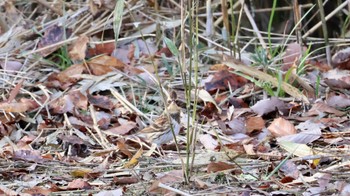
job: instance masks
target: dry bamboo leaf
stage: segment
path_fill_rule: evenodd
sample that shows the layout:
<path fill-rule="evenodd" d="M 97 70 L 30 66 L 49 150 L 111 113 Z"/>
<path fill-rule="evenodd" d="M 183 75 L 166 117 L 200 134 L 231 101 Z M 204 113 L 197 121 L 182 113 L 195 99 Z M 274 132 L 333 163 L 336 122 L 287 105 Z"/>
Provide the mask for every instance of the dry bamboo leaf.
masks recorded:
<path fill-rule="evenodd" d="M 283 82 L 278 81 L 277 79 L 273 77 L 268 74 L 243 64 L 244 63 L 237 62 L 231 61 L 233 60 L 229 60 L 224 62 L 226 65 L 238 71 L 251 76 L 254 77 L 258 78 L 260 80 L 271 83 L 273 86 L 277 87 L 280 85 L 283 90 L 290 95 L 296 99 L 304 101 L 305 103 L 309 103 L 309 101 L 307 97 L 298 90 L 298 89 L 287 83 L 282 81 Z"/>

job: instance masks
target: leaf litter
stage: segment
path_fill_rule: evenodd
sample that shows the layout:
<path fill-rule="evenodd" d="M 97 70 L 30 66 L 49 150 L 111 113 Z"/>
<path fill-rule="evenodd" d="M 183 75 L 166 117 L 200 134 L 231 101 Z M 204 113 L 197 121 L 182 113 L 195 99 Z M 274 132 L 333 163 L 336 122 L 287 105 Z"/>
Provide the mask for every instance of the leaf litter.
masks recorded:
<path fill-rule="evenodd" d="M 131 1 L 125 4 L 124 12 L 118 12 L 119 25 L 114 27 L 111 14 L 116 7 L 113 1 L 88 1 L 82 6 L 61 1 L 68 9 L 63 11 L 55 6 L 47 6 L 46 1 L 37 1 L 43 7 L 34 10 L 37 19 L 33 20 L 26 11 L 26 7 L 15 1 L 4 1 L 0 6 L 7 15 L 6 20 L 0 20 L 0 55 L 2 94 L 0 105 L 0 193 L 10 195 L 50 195 L 71 194 L 122 195 L 166 194 L 199 195 L 221 194 L 232 195 L 287 195 L 301 193 L 305 195 L 324 193 L 331 189 L 342 196 L 349 193 L 348 175 L 349 129 L 348 115 L 349 97 L 348 49 L 343 49 L 333 55 L 332 62 L 335 68 L 307 59 L 305 73 L 300 74 L 294 71 L 308 49 L 292 41 L 276 62 L 270 61 L 271 67 L 277 66 L 282 78 L 251 64 L 225 58 L 225 46 L 204 37 L 200 38 L 212 44 L 209 48 L 197 45 L 203 52 L 199 58 L 197 87 L 187 92 L 180 76 L 194 71 L 182 65 L 178 58 L 183 49 L 187 53 L 188 45 L 180 46 L 168 37 L 160 38 L 155 35 L 161 30 L 168 36 L 181 26 L 179 5 L 174 1 L 162 6 L 164 16 L 156 15 L 150 10 L 158 9 L 153 1 L 137 2 Z M 166 100 L 162 95 L 174 90 L 178 95 L 177 103 L 182 109 L 181 128 L 176 145 L 172 142 L 160 146 L 156 146 L 135 136 L 137 132 L 146 127 L 165 111 Z M 196 156 L 188 157 L 192 167 L 189 185 L 184 183 L 185 179 L 183 169 L 188 139 L 185 135 L 192 130 L 196 132 L 193 136 Z M 45 19 L 44 12 L 50 13 L 50 19 Z M 255 56 L 243 50 L 244 56 Z M 64 62 L 69 62 L 73 64 L 65 68 Z M 192 116 L 194 107 L 197 113 L 196 117 Z M 192 54 L 185 53 L 190 61 Z M 119 36 L 116 44 L 114 35 Z M 189 94 L 191 99 L 185 100 Z"/>

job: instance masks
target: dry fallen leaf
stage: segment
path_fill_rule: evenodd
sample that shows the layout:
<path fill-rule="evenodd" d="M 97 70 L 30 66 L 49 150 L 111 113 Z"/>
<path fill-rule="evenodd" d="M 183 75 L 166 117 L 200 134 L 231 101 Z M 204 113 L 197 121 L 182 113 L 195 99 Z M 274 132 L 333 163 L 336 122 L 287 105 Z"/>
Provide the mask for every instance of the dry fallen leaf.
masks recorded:
<path fill-rule="evenodd" d="M 72 61 L 73 60 L 81 60 L 85 59 L 86 54 L 87 44 L 89 40 L 89 38 L 85 35 L 80 35 L 79 37 L 74 44 L 72 49 L 73 50 L 69 51 L 69 55 Z"/>
<path fill-rule="evenodd" d="M 235 168 L 236 166 L 232 164 L 230 164 L 223 162 L 214 162 L 210 163 L 207 167 L 207 172 L 210 173 L 215 173 L 217 172 L 226 170 Z"/>
<path fill-rule="evenodd" d="M 66 30 L 62 27 L 57 25 L 53 25 L 51 26 L 45 30 L 44 37 L 41 38 L 39 43 L 38 46 L 40 48 L 47 48 L 40 52 L 42 56 L 46 57 L 47 56 L 55 51 L 62 46 L 56 44 L 64 39 L 64 35 L 66 35 L 66 38 L 70 36 L 70 35 L 69 31 L 63 32 Z M 48 47 L 51 46 L 53 47 Z"/>
<path fill-rule="evenodd" d="M 134 155 L 130 160 L 130 161 L 124 164 L 124 168 L 129 168 L 133 167 L 138 164 L 138 160 L 141 156 L 143 152 L 143 150 L 141 147 Z"/>
<path fill-rule="evenodd" d="M 81 74 L 82 74 L 85 69 L 85 66 L 82 64 L 75 64 L 71 66 L 57 74 L 57 78 L 60 82 L 63 85 L 61 86 L 66 86 L 66 84 L 72 84 L 76 83 L 79 78 L 76 77 Z"/>
<path fill-rule="evenodd" d="M 306 103 L 310 103 L 308 97 L 307 97 L 296 88 L 290 84 L 286 82 L 280 81 L 276 78 L 272 76 L 253 67 L 248 66 L 243 64 L 244 63 L 233 61 L 235 60 L 230 60 L 223 62 L 228 66 L 236 71 L 241 72 L 250 76 L 255 77 L 260 80 L 272 84 L 273 86 L 282 88 L 286 93 L 293 97 Z"/>
<path fill-rule="evenodd" d="M 92 187 L 89 183 L 84 180 L 79 178 L 80 179 L 76 179 L 71 182 L 68 183 L 67 189 L 70 190 L 74 190 L 81 189 L 85 190 L 93 188 Z"/>
<path fill-rule="evenodd" d="M 1 102 L 0 105 L 0 110 L 4 111 L 8 113 L 8 112 L 21 113 L 26 112 L 33 109 L 38 107 L 39 106 L 34 100 L 23 98 L 21 98 L 19 102 L 14 101 L 10 103 L 6 102 Z"/>
<path fill-rule="evenodd" d="M 274 120 L 267 129 L 269 130 L 274 137 L 280 137 L 288 135 L 296 134 L 296 130 L 293 124 L 287 120 L 281 117 L 275 119 Z"/>
<path fill-rule="evenodd" d="M 219 115 L 220 114 L 222 110 L 221 109 L 217 104 L 216 102 L 213 98 L 206 90 L 202 89 L 198 91 L 198 97 L 204 101 L 205 102 L 209 102 L 213 103 L 216 107 L 218 111 Z"/>
<path fill-rule="evenodd" d="M 271 97 L 273 98 L 258 101 L 258 102 L 250 108 L 256 113 L 261 116 L 268 114 L 277 110 L 283 114 L 287 114 L 288 110 L 287 104 L 285 103 L 281 100 L 276 97 Z"/>
<path fill-rule="evenodd" d="M 29 150 L 16 150 L 13 155 L 13 158 L 17 160 L 22 160 L 30 162 L 41 163 L 43 163 L 45 161 L 40 154 L 40 152 L 39 151 Z"/>
<path fill-rule="evenodd" d="M 279 144 L 281 147 L 282 148 L 288 152 L 298 157 L 304 157 L 314 155 L 318 154 L 317 153 L 305 144 L 297 144 L 292 142 L 286 141 L 281 141 L 283 142 L 279 142 Z"/>
<path fill-rule="evenodd" d="M 114 135 L 124 135 L 128 134 L 131 130 L 137 127 L 137 124 L 135 122 L 129 121 L 125 123 L 124 123 L 119 126 L 113 127 L 109 129 L 105 130 L 106 135 L 107 134 Z"/>
<path fill-rule="evenodd" d="M 350 60 L 350 47 L 347 47 L 347 48 L 337 51 L 332 57 L 332 62 L 333 66 L 338 66 L 345 65 L 345 66 L 349 64 Z"/>
<path fill-rule="evenodd" d="M 328 106 L 335 108 L 345 108 L 350 106 L 350 97 L 349 99 L 346 95 L 342 94 L 340 95 L 336 95 L 330 96 L 327 98 L 327 102 L 326 102 Z"/>
<path fill-rule="evenodd" d="M 214 150 L 217 146 L 218 144 L 217 140 L 214 139 L 211 135 L 207 134 L 203 134 L 199 136 L 199 139 L 200 141 L 206 149 L 210 150 Z"/>
<path fill-rule="evenodd" d="M 9 61 L 0 61 L 0 66 L 1 66 L 3 70 L 7 71 L 9 73 L 13 73 L 13 71 L 18 71 L 22 68 L 23 64 L 21 62 L 8 60 Z"/>
<path fill-rule="evenodd" d="M 262 117 L 258 116 L 254 116 L 256 117 L 251 117 L 247 118 L 246 123 L 245 125 L 247 134 L 251 136 L 255 135 L 262 130 L 265 126 L 265 122 Z"/>
<path fill-rule="evenodd" d="M 79 177 L 83 177 L 87 174 L 93 171 L 92 169 L 86 168 L 80 168 L 76 169 L 72 171 L 71 170 L 71 175 L 76 178 Z"/>
<path fill-rule="evenodd" d="M 320 138 L 322 135 L 321 129 L 326 127 L 321 123 L 314 123 L 309 120 L 308 121 L 300 123 L 296 128 L 302 131 L 300 132 L 292 135 L 288 135 L 277 138 L 277 141 L 281 142 L 282 141 L 287 141 L 296 143 L 301 144 L 307 144 L 312 142 Z"/>
<path fill-rule="evenodd" d="M 131 177 L 114 177 L 113 180 L 114 184 L 118 185 L 133 184 L 139 182 L 140 179 L 137 177 L 133 176 Z"/>
<path fill-rule="evenodd" d="M 295 179 L 297 179 L 299 177 L 300 171 L 298 169 L 297 164 L 290 160 L 288 160 L 280 167 L 280 171 L 281 171 L 287 176 L 289 176 Z"/>
<path fill-rule="evenodd" d="M 305 52 L 307 48 L 305 47 L 301 47 L 299 43 L 294 42 L 289 44 L 288 43 L 285 54 L 283 56 L 283 61 L 284 65 L 282 66 L 281 70 L 286 71 L 296 62 L 297 62 L 302 55 L 304 50 Z"/>
<path fill-rule="evenodd" d="M 345 70 L 333 69 L 323 74 L 324 81 L 330 88 L 341 89 L 350 89 L 350 72 L 349 70 Z"/>
<path fill-rule="evenodd" d="M 342 116 L 346 114 L 347 113 L 338 110 L 334 108 L 327 105 L 326 103 L 322 102 L 318 102 L 314 104 L 313 104 L 311 109 L 303 115 L 306 116 L 318 116 L 322 113 L 333 114 L 336 116 Z"/>
<path fill-rule="evenodd" d="M 116 69 L 119 70 L 123 70 L 125 66 L 125 64 L 117 58 L 105 55 L 104 55 L 91 59 L 91 60 L 87 62 L 89 66 L 89 68 L 94 75 L 98 75 L 98 76 L 106 74 Z"/>
<path fill-rule="evenodd" d="M 183 171 L 181 170 L 171 170 L 173 171 L 167 172 L 161 175 L 162 177 L 161 176 L 158 180 L 154 181 L 152 185 L 151 186 L 148 191 L 151 193 L 157 193 L 159 194 L 164 195 L 170 191 L 162 188 L 158 187 L 158 184 L 161 183 L 165 184 L 168 183 L 175 183 L 183 180 Z M 159 173 L 158 175 L 160 175 Z"/>
<path fill-rule="evenodd" d="M 210 92 L 214 92 L 218 90 L 227 90 L 229 89 L 233 91 L 245 85 L 248 81 L 248 80 L 242 77 L 232 73 L 229 71 L 224 69 L 218 72 L 216 72 L 211 80 L 205 83 L 205 89 Z"/>

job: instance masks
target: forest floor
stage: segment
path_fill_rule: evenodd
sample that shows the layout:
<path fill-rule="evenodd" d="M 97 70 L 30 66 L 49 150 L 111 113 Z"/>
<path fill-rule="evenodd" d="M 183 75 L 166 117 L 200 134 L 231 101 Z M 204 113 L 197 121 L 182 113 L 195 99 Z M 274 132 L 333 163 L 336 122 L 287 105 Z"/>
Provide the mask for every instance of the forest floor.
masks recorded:
<path fill-rule="evenodd" d="M 0 120 L 0 194 L 15 195 L 214 195 L 350 195 L 349 173 L 350 123 L 349 119 L 350 95 L 349 49 L 332 50 L 332 59 L 324 50 L 325 39 L 309 36 L 312 32 L 306 31 L 306 42 L 298 41 L 298 23 L 291 21 L 289 30 L 285 21 L 273 29 L 287 29 L 285 33 L 261 30 L 250 17 L 265 10 L 241 5 L 239 0 L 234 4 L 216 1 L 211 4 L 201 2 L 181 4 L 185 1 L 164 1 L 160 4 L 154 1 L 56 1 L 52 3 L 45 0 L 25 1 L 10 1 L 0 1 L 0 81 L 1 85 Z M 166 141 L 157 146 L 150 137 L 140 138 L 139 134 L 146 128 L 152 128 L 154 134 L 160 133 L 173 134 L 166 123 L 172 118 L 167 100 L 173 92 L 178 96 L 173 101 L 178 107 L 181 129 L 175 140 Z M 330 46 L 350 41 L 345 38 L 329 38 Z M 307 12 L 315 6 L 306 4 L 300 6 Z M 294 11 L 291 6 L 283 11 L 288 14 Z M 268 10 L 266 24 L 273 9 Z M 158 121 L 163 116 L 166 121 Z"/>

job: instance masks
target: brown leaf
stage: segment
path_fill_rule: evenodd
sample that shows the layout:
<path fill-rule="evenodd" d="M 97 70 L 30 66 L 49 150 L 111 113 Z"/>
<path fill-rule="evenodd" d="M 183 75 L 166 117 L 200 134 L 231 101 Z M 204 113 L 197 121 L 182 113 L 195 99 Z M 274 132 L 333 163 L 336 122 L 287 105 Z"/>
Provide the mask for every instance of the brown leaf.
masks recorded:
<path fill-rule="evenodd" d="M 55 189 L 51 188 L 47 189 L 49 188 L 44 188 L 39 186 L 35 186 L 31 188 L 29 188 L 24 190 L 23 193 L 26 193 L 32 195 L 50 195 L 52 192 L 57 191 Z"/>
<path fill-rule="evenodd" d="M 133 184 L 137 183 L 138 181 L 139 183 L 139 178 L 135 177 L 114 177 L 113 180 L 113 182 L 117 185 Z"/>
<path fill-rule="evenodd" d="M 77 109 L 87 110 L 87 97 L 80 92 L 79 90 L 74 90 L 76 91 L 70 91 L 69 94 L 65 95 L 64 96 L 59 98 L 52 102 L 51 101 L 50 107 L 53 109 L 54 113 L 62 114 L 67 112 L 74 113 L 74 110 Z"/>
<path fill-rule="evenodd" d="M 131 131 L 133 129 L 137 127 L 137 124 L 135 122 L 129 121 L 127 122 L 122 124 L 122 125 L 108 129 L 109 130 L 105 130 L 106 134 L 111 133 L 113 136 L 113 134 L 120 135 L 125 135 Z"/>
<path fill-rule="evenodd" d="M 160 56 L 163 54 L 167 57 L 172 57 L 173 55 L 169 48 L 168 47 L 164 47 L 162 48 L 155 53 L 155 55 Z"/>
<path fill-rule="evenodd" d="M 293 124 L 283 118 L 280 117 L 275 119 L 274 120 L 267 129 L 271 132 L 273 136 L 278 137 L 289 135 L 296 134 L 296 130 Z"/>
<path fill-rule="evenodd" d="M 98 56 L 102 54 L 109 55 L 111 55 L 115 48 L 115 46 L 114 42 L 110 42 L 112 43 L 108 43 L 96 44 L 94 48 L 90 48 L 88 49 L 88 53 L 87 57 L 91 57 Z"/>
<path fill-rule="evenodd" d="M 219 171 L 222 171 L 235 168 L 235 165 L 233 165 L 223 162 L 211 162 L 207 167 L 207 173 L 215 173 Z"/>
<path fill-rule="evenodd" d="M 167 172 L 161 177 L 153 183 L 152 184 L 148 191 L 151 193 L 157 193 L 163 195 L 164 195 L 170 191 L 162 188 L 159 188 L 158 185 L 160 183 L 166 184 L 167 183 L 174 183 L 178 182 L 183 181 L 183 174 L 182 170 L 173 170 L 169 172 Z"/>
<path fill-rule="evenodd" d="M 286 141 L 301 144 L 307 144 L 312 142 L 320 138 L 322 134 L 321 131 L 322 128 L 326 128 L 325 127 L 322 123 L 315 123 L 309 120 L 308 121 L 300 123 L 296 128 L 302 131 L 296 134 L 283 136 L 284 137 L 277 138 L 278 142 Z"/>
<path fill-rule="evenodd" d="M 39 105 L 34 101 L 29 99 L 23 98 L 22 99 L 21 97 L 20 102 L 10 102 L 12 103 L 4 102 L 0 103 L 0 110 L 2 110 L 6 112 L 23 113 L 38 107 Z"/>
<path fill-rule="evenodd" d="M 129 157 L 127 158 L 132 158 L 132 154 L 128 149 L 126 145 L 124 140 L 118 140 L 117 142 L 117 146 L 121 152 L 127 156 Z"/>
<path fill-rule="evenodd" d="M 194 180 L 195 186 L 196 188 L 201 189 L 207 189 L 209 187 L 209 183 L 207 183 L 201 180 L 202 179 L 195 178 Z"/>
<path fill-rule="evenodd" d="M 235 90 L 238 88 L 242 87 L 244 85 L 248 82 L 248 80 L 242 77 L 232 73 L 227 70 L 221 70 L 223 71 L 216 72 L 213 77 L 212 80 L 206 83 L 205 84 L 205 90 L 207 90 L 209 92 L 214 92 L 218 90 L 226 90 L 230 89 L 234 91 Z"/>
<path fill-rule="evenodd" d="M 334 114 L 336 116 L 342 116 L 346 114 L 347 113 L 338 110 L 334 108 L 329 106 L 323 102 L 318 102 L 314 104 L 313 104 L 312 108 L 307 112 L 306 111 L 305 116 L 317 116 L 321 114 L 319 113 L 323 113 Z"/>
<path fill-rule="evenodd" d="M 70 190 L 74 190 L 81 189 L 85 190 L 90 189 L 93 187 L 90 184 L 82 179 L 77 179 L 73 180 L 74 181 L 68 183 L 67 189 Z"/>
<path fill-rule="evenodd" d="M 74 44 L 72 49 L 69 53 L 71 60 L 81 60 L 85 59 L 86 54 L 87 44 L 89 40 L 89 38 L 85 35 L 80 35 L 79 37 Z"/>
<path fill-rule="evenodd" d="M 289 177 L 291 176 L 287 176 L 283 177 L 280 181 L 280 183 L 286 184 L 284 183 L 289 183 L 296 179 L 297 178 Z"/>
<path fill-rule="evenodd" d="M 21 88 L 23 84 L 24 79 L 23 81 L 23 79 L 19 81 L 15 87 L 16 88 L 14 88 L 11 90 L 9 98 L 8 97 L 7 102 L 9 102 L 9 103 L 13 101 L 20 91 Z"/>
<path fill-rule="evenodd" d="M 88 102 L 91 104 L 100 108 L 104 109 L 113 110 L 115 106 L 114 105 L 114 104 L 110 99 L 109 97 L 100 95 L 90 95 L 89 93 L 87 94 Z"/>
<path fill-rule="evenodd" d="M 244 100 L 239 98 L 233 97 L 231 98 L 229 98 L 229 103 L 234 106 L 235 110 L 237 108 L 248 108 L 249 106 L 248 104 L 244 102 Z"/>
<path fill-rule="evenodd" d="M 76 76 L 82 74 L 86 69 L 84 65 L 82 64 L 75 64 L 71 66 L 57 74 L 57 76 L 56 76 L 58 80 L 61 84 L 63 86 L 69 86 L 76 83 L 77 82 L 79 78 L 75 77 L 71 77 L 74 76 Z"/>
<path fill-rule="evenodd" d="M 212 119 L 218 111 L 217 108 L 213 103 L 209 102 L 204 106 L 204 107 L 200 113 L 202 115 L 208 118 L 208 119 Z"/>
<path fill-rule="evenodd" d="M 261 117 L 257 116 L 255 117 L 253 117 L 247 118 L 246 123 L 246 130 L 248 135 L 251 136 L 255 135 L 262 130 L 265 126 L 265 122 Z"/>
<path fill-rule="evenodd" d="M 88 62 L 89 67 L 91 71 L 94 75 L 103 75 L 108 73 L 114 70 L 114 69 L 123 70 L 125 66 L 125 65 L 123 62 L 116 58 L 109 56 L 104 55 L 94 58 Z"/>
<path fill-rule="evenodd" d="M 227 65 L 223 64 L 215 64 L 211 66 L 210 69 L 210 70 L 217 71 L 228 70 L 229 69 Z"/>

